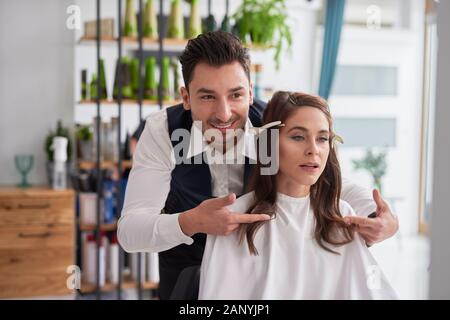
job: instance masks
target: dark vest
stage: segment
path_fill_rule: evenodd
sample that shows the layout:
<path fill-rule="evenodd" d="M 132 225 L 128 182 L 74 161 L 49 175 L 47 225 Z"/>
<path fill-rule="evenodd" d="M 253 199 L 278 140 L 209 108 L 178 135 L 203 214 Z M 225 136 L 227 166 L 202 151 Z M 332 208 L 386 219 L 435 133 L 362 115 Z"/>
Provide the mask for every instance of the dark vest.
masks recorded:
<path fill-rule="evenodd" d="M 191 158 L 191 164 L 184 163 L 176 165 L 171 174 L 171 181 L 170 190 L 164 208 L 164 214 L 170 214 L 183 212 L 198 206 L 202 201 L 212 198 L 211 181 L 211 177 L 208 164 L 203 162 L 203 153 Z M 159 293 L 161 299 L 169 299 L 179 274 L 184 268 L 195 265 L 200 265 L 204 250 L 206 238 L 206 234 L 195 234 L 193 237 L 194 242 L 190 245 L 182 244 L 171 249 L 159 253 L 159 262 L 160 282 Z M 190 110 L 185 110 L 182 105 L 177 105 L 166 109 L 168 118 L 168 132 L 170 138 L 175 129 L 183 128 L 190 132 L 193 122 Z M 261 126 L 261 122 L 262 114 L 266 105 L 264 102 L 255 100 L 253 105 L 249 107 L 249 118 L 255 128 Z M 244 178 L 244 187 L 246 186 L 252 167 L 246 158 Z M 182 141 L 172 141 L 173 146 Z M 196 157 L 202 158 L 195 160 Z M 202 164 L 193 164 L 200 162 Z"/>

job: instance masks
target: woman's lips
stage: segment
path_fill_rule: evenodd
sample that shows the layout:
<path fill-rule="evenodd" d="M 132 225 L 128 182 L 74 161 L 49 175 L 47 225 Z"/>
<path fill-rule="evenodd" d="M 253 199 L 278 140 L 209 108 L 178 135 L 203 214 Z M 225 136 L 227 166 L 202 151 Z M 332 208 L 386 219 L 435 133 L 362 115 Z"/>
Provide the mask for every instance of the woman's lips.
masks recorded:
<path fill-rule="evenodd" d="M 299 165 L 300 169 L 308 173 L 318 173 L 319 171 L 319 166 L 302 165 Z"/>

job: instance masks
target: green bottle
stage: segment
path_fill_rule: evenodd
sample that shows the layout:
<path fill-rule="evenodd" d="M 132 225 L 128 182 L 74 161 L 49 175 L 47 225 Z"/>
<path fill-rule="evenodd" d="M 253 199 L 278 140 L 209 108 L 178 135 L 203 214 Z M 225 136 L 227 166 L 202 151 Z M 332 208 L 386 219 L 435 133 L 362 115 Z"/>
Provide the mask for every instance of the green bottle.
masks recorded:
<path fill-rule="evenodd" d="M 181 99 L 180 88 L 180 79 L 179 66 L 178 59 L 176 58 L 172 58 L 171 62 L 171 66 L 173 71 L 173 75 L 174 87 L 173 86 L 174 98 L 175 100 L 179 100 Z"/>
<path fill-rule="evenodd" d="M 92 77 L 90 84 L 90 96 L 92 100 L 96 99 L 97 97 L 97 91 L 98 93 L 97 86 L 97 76 L 95 72 L 94 74 L 93 72 Z"/>
<path fill-rule="evenodd" d="M 122 88 L 122 99 L 131 99 L 133 94 L 132 87 L 131 89 L 130 69 L 127 57 L 122 57 L 121 61 L 116 63 L 116 68 L 114 84 L 113 97 L 114 99 L 118 99 L 118 86 L 120 81 Z"/>
<path fill-rule="evenodd" d="M 199 1 L 197 0 L 191 0 L 191 7 L 189 23 L 188 36 L 189 40 L 190 39 L 197 37 L 198 35 L 202 33 L 202 27 L 201 18 L 199 12 Z"/>
<path fill-rule="evenodd" d="M 230 21 L 228 15 L 225 15 L 223 20 L 221 24 L 221 30 L 227 32 L 231 32 L 231 28 Z"/>
<path fill-rule="evenodd" d="M 144 18 L 144 25 L 143 36 L 148 38 L 157 39 L 158 37 L 157 21 L 157 17 L 156 10 L 154 5 L 153 0 L 147 0 L 145 7 Z"/>
<path fill-rule="evenodd" d="M 230 20 L 228 15 L 229 9 L 229 2 L 230 1 L 226 0 L 226 13 L 223 20 L 221 24 L 221 30 L 227 32 L 231 32 L 231 27 Z"/>
<path fill-rule="evenodd" d="M 107 93 L 106 80 L 104 64 L 104 60 L 102 59 L 100 59 L 100 91 L 99 89 L 100 95 L 100 99 L 107 99 Z"/>
<path fill-rule="evenodd" d="M 82 70 L 81 79 L 81 100 L 83 101 L 87 99 L 87 70 L 85 69 Z"/>
<path fill-rule="evenodd" d="M 139 84 L 139 60 L 135 58 L 132 58 L 129 65 L 131 83 L 132 95 L 133 99 L 137 99 L 138 98 Z"/>
<path fill-rule="evenodd" d="M 165 56 L 162 61 L 162 80 L 161 78 L 162 84 L 162 100 L 166 101 L 170 100 L 170 92 L 169 75 L 170 61 L 169 57 Z"/>
<path fill-rule="evenodd" d="M 134 4 L 133 0 L 127 0 L 126 4 L 126 8 L 124 20 L 123 32 L 123 36 L 126 37 L 137 37 L 137 27 L 136 16 L 134 10 Z"/>
<path fill-rule="evenodd" d="M 208 4 L 208 10 L 209 14 L 206 20 L 205 31 L 205 32 L 209 32 L 214 31 L 217 29 L 217 23 L 214 16 L 212 15 L 211 10 L 211 6 L 210 8 L 211 3 L 209 1 Z"/>
<path fill-rule="evenodd" d="M 171 10 L 169 18 L 168 35 L 169 38 L 178 39 L 184 39 L 184 19 L 181 6 L 181 1 L 179 0 L 172 0 L 171 5 Z"/>
<path fill-rule="evenodd" d="M 217 23 L 214 16 L 211 14 L 207 16 L 206 23 L 205 31 L 208 32 L 215 31 L 217 28 Z"/>
<path fill-rule="evenodd" d="M 156 57 L 152 56 L 146 59 L 145 64 L 145 70 L 144 93 L 144 97 L 145 99 L 156 100 L 158 99 L 157 91 L 158 91 L 156 79 Z"/>

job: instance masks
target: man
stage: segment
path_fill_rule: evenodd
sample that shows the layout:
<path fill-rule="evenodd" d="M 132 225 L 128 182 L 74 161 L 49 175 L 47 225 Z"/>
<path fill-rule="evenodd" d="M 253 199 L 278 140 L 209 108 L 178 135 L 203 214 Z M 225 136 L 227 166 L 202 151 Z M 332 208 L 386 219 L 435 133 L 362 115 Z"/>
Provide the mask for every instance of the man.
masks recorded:
<path fill-rule="evenodd" d="M 160 274 L 160 299 L 169 299 L 181 270 L 189 266 L 200 265 L 207 234 L 227 235 L 238 228 L 240 224 L 270 219 L 268 216 L 234 213 L 225 208 L 234 202 L 237 195 L 242 195 L 251 169 L 249 158 L 245 157 L 245 163 L 220 164 L 204 161 L 206 149 L 210 146 L 228 154 L 222 146 L 203 137 L 199 151 L 198 142 L 192 137 L 198 136 L 199 127 L 192 123 L 201 124 L 201 134 L 210 129 L 217 129 L 226 139 L 228 131 L 242 129 L 245 134 L 238 136 L 244 140 L 252 126 L 259 127 L 265 103 L 253 99 L 249 70 L 251 62 L 247 51 L 236 36 L 220 31 L 202 34 L 189 42 L 180 58 L 185 86 L 180 89 L 184 103 L 155 113 L 148 117 L 146 125 L 138 143 L 127 187 L 123 211 L 118 226 L 118 237 L 121 245 L 127 252 L 159 252 Z M 398 230 L 398 223 L 388 206 L 376 192 L 374 196 L 375 202 L 367 190 L 345 181 L 341 197 L 348 202 L 360 216 L 354 217 L 348 222 L 359 225 L 359 231 L 369 245 L 390 237 Z M 191 133 L 188 151 L 179 152 L 177 128 Z M 377 218 L 368 220 L 367 216 L 376 210 Z M 176 161 L 181 157 L 183 161 Z"/>

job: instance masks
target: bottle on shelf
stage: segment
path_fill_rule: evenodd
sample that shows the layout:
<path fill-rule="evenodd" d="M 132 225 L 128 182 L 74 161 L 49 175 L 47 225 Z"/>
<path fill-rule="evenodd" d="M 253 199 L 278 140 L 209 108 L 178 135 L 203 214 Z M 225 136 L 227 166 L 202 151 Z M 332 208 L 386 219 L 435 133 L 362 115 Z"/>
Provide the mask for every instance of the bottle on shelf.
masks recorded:
<path fill-rule="evenodd" d="M 100 118 L 100 131 L 97 136 L 97 132 L 96 128 L 97 124 L 97 116 L 93 117 L 93 129 L 94 127 L 93 136 L 93 154 L 96 155 L 97 155 L 97 141 L 100 137 L 100 142 L 103 147 L 102 149 L 104 149 L 104 138 L 102 137 L 103 133 L 103 125 Z M 99 152 L 100 160 L 101 161 L 105 160 L 104 157 L 104 152 Z M 96 157 L 95 160 L 96 162 Z"/>
<path fill-rule="evenodd" d="M 221 26 L 221 30 L 227 32 L 231 32 L 231 25 L 230 20 L 228 15 L 229 9 L 229 0 L 226 0 L 226 13 L 223 20 L 222 21 Z"/>
<path fill-rule="evenodd" d="M 107 99 L 107 95 L 106 78 L 105 73 L 104 60 L 102 59 L 100 59 L 100 76 L 99 74 L 100 80 L 100 89 L 98 90 L 100 94 L 100 99 Z"/>
<path fill-rule="evenodd" d="M 119 159 L 119 146 L 117 146 L 118 127 L 119 123 L 119 118 L 117 117 L 111 117 L 110 128 L 108 145 L 110 149 L 111 160 L 116 163 Z"/>
<path fill-rule="evenodd" d="M 83 268 L 83 275 L 86 282 L 90 283 L 95 284 L 97 279 L 96 273 L 97 259 L 96 236 L 92 233 L 86 234 L 86 239 L 84 243 Z M 99 265 L 100 267 L 99 278 L 100 286 L 105 286 L 105 252 L 104 239 L 102 234 L 99 250 L 100 261 Z"/>
<path fill-rule="evenodd" d="M 173 91 L 173 95 L 175 100 L 179 100 L 181 99 L 180 86 L 180 72 L 178 60 L 177 58 L 172 58 L 171 61 L 171 65 L 173 72 L 173 80 L 174 84 Z"/>
<path fill-rule="evenodd" d="M 144 20 L 144 25 L 143 36 L 148 38 L 157 39 L 158 37 L 157 20 L 157 16 L 156 11 L 153 0 L 147 0 L 146 5 L 145 3 Z"/>
<path fill-rule="evenodd" d="M 123 36 L 125 37 L 129 37 L 136 38 L 137 36 L 137 21 L 134 9 L 134 1 L 132 0 L 127 0 L 126 2 L 125 19 L 124 17 Z"/>
<path fill-rule="evenodd" d="M 108 122 L 103 122 L 102 120 L 101 125 L 100 135 L 101 139 L 100 143 L 101 147 L 101 152 L 99 153 L 103 156 L 100 157 L 105 161 L 112 161 L 112 159 L 110 149 L 108 143 L 109 139 L 110 123 Z"/>
<path fill-rule="evenodd" d="M 93 73 L 92 76 L 90 84 L 90 98 L 92 99 L 96 99 L 97 97 L 98 92 L 97 87 L 97 77 L 96 73 Z"/>
<path fill-rule="evenodd" d="M 171 0 L 171 9 L 169 18 L 168 35 L 169 38 L 178 39 L 184 39 L 184 21 L 183 14 L 181 6 L 181 0 Z"/>
<path fill-rule="evenodd" d="M 67 153 L 67 149 L 68 139 L 65 137 L 55 136 L 53 140 L 51 148 L 54 152 L 54 163 L 52 185 L 53 189 L 58 190 L 63 190 L 67 188 L 67 176 L 66 169 Z"/>
<path fill-rule="evenodd" d="M 141 255 L 140 264 L 141 268 L 140 269 L 140 275 L 141 283 L 145 282 L 146 261 L 144 253 L 136 252 L 130 254 L 130 265 L 131 277 L 134 281 L 138 279 L 138 259 L 139 255 Z"/>
<path fill-rule="evenodd" d="M 191 6 L 190 12 L 189 27 L 187 37 L 190 39 L 197 37 L 198 35 L 202 33 L 202 24 L 201 20 L 199 4 L 199 0 L 191 0 L 190 4 Z"/>
<path fill-rule="evenodd" d="M 145 64 L 145 68 L 144 91 L 144 98 L 147 99 L 153 100 L 157 100 L 157 94 L 156 69 L 156 57 L 152 56 L 151 56 L 146 59 Z"/>
<path fill-rule="evenodd" d="M 131 138 L 130 134 L 127 129 L 126 137 L 123 148 L 123 159 L 126 160 L 130 160 L 132 159 L 131 146 Z"/>
<path fill-rule="evenodd" d="M 254 92 L 255 98 L 259 99 L 263 99 L 262 95 L 261 80 L 261 76 L 263 68 L 264 67 L 260 64 L 255 64 L 254 67 L 254 80 L 255 78 L 254 85 Z"/>
<path fill-rule="evenodd" d="M 114 232 L 112 236 L 109 248 L 109 254 L 108 265 L 109 263 L 108 281 L 113 284 L 118 284 L 119 280 L 119 247 L 116 233 Z"/>
<path fill-rule="evenodd" d="M 132 89 L 131 82 L 130 69 L 128 61 L 129 61 L 127 57 L 122 57 L 120 63 L 118 59 L 116 66 L 113 94 L 113 99 L 118 99 L 118 90 L 119 82 L 121 83 L 122 91 L 122 99 L 131 99 L 133 95 L 133 91 Z"/>
<path fill-rule="evenodd" d="M 217 23 L 214 16 L 211 11 L 211 9 L 212 8 L 208 7 L 209 14 L 206 20 L 205 29 L 204 27 L 205 32 L 215 31 L 217 28 Z M 210 3 L 207 4 L 210 5 Z"/>
<path fill-rule="evenodd" d="M 132 58 L 129 64 L 130 76 L 131 83 L 132 95 L 133 99 L 137 99 L 138 98 L 139 90 L 139 60 L 135 58 Z"/>
<path fill-rule="evenodd" d="M 79 210 L 80 224 L 91 225 L 95 225 L 97 221 L 96 213 L 97 209 L 96 205 L 97 203 L 97 193 L 93 192 L 79 192 Z"/>
<path fill-rule="evenodd" d="M 104 213 L 104 222 L 109 224 L 114 222 L 114 184 L 112 180 L 108 178 L 106 178 L 103 182 L 103 191 Z"/>
<path fill-rule="evenodd" d="M 165 102 L 166 101 L 170 100 L 170 84 L 169 75 L 170 63 L 170 59 L 168 56 L 164 56 L 162 62 L 162 77 L 161 82 L 162 80 L 162 98 Z"/>
<path fill-rule="evenodd" d="M 150 252 L 152 253 L 146 253 L 147 265 L 147 280 L 154 283 L 158 283 L 160 279 L 159 278 L 159 262 L 158 253 Z"/>
<path fill-rule="evenodd" d="M 87 98 L 87 70 L 85 69 L 84 68 L 81 72 L 81 100 L 86 100 Z"/>

